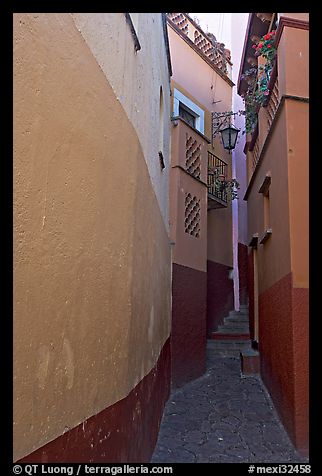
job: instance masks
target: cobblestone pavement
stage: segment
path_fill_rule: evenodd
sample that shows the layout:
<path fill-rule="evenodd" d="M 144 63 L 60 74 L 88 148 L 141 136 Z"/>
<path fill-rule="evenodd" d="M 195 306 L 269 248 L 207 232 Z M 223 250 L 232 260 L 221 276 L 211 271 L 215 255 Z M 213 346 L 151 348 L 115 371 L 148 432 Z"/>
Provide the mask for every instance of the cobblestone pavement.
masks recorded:
<path fill-rule="evenodd" d="M 151 463 L 260 463 L 305 463 L 309 461 L 297 454 L 278 418 L 270 398 L 259 377 L 255 376 L 241 377 L 239 358 L 209 355 L 208 360 L 207 372 L 199 378 L 172 393 L 167 403 L 163 417 L 157 444 Z"/>

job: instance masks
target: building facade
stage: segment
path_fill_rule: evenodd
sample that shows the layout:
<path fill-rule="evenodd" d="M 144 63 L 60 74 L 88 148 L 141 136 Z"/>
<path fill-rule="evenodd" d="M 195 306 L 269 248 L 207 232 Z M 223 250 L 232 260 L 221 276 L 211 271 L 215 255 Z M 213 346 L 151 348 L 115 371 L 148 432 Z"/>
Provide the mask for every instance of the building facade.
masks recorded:
<path fill-rule="evenodd" d="M 309 21 L 307 13 L 251 13 L 249 18 L 239 76 L 238 91 L 250 105 L 246 113 L 246 124 L 250 124 L 245 150 L 247 157 L 247 188 L 245 196 L 248 209 L 248 221 L 250 322 L 253 341 L 258 345 L 262 378 L 273 399 L 282 421 L 297 449 L 304 453 L 308 452 L 308 289 L 308 131 L 309 94 L 308 85 L 308 45 Z M 255 108 L 250 100 L 261 91 L 265 97 Z"/>
<path fill-rule="evenodd" d="M 168 199 L 170 156 L 170 79 L 171 69 L 165 15 L 160 13 L 139 14 L 105 13 L 43 14 L 14 14 L 14 461 L 31 462 L 148 462 L 154 448 L 164 405 L 170 390 L 171 261 L 169 234 Z"/>
<path fill-rule="evenodd" d="M 187 13 L 169 13 L 168 18 L 168 30 L 173 72 L 171 84 L 172 96 L 172 131 L 170 193 L 170 234 L 172 242 L 172 323 L 171 344 L 172 366 L 172 386 L 179 387 L 188 381 L 201 375 L 205 370 L 206 340 L 234 306 L 232 271 L 233 262 L 232 251 L 232 215 L 231 204 L 224 191 L 216 189 L 214 179 L 214 169 L 218 170 L 226 180 L 231 178 L 231 155 L 224 149 L 218 134 L 213 138 L 212 112 L 223 112 L 232 110 L 232 89 L 230 52 L 211 34 L 205 33 Z"/>

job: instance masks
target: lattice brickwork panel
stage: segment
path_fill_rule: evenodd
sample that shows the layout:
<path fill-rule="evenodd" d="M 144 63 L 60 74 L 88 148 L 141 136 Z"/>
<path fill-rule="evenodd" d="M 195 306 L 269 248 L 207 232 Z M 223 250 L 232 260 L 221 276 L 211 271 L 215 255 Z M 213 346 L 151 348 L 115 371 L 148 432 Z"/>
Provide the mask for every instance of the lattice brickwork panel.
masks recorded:
<path fill-rule="evenodd" d="M 214 47 L 213 46 L 205 37 L 196 30 L 195 29 L 194 36 L 194 42 L 197 47 L 206 55 L 212 59 Z"/>
<path fill-rule="evenodd" d="M 186 170 L 195 177 L 200 178 L 201 170 L 200 165 L 201 167 L 201 144 L 199 143 L 188 134 L 186 132 L 186 160 L 185 164 L 186 166 Z"/>
<path fill-rule="evenodd" d="M 201 237 L 200 236 L 200 201 L 194 196 L 187 192 L 185 199 L 185 232 L 197 238 Z"/>
<path fill-rule="evenodd" d="M 184 16 L 182 13 L 168 13 L 168 18 L 174 23 L 175 23 L 178 28 L 186 34 L 188 34 L 188 25 L 189 25 L 188 21 Z"/>
<path fill-rule="evenodd" d="M 216 45 L 216 47 L 201 34 L 195 29 L 194 36 L 194 42 L 197 47 L 220 69 L 225 73 L 227 73 L 227 68 L 226 61 L 223 56 L 223 53 L 219 52 Z"/>
<path fill-rule="evenodd" d="M 226 74 L 227 72 L 227 65 L 225 60 L 224 59 L 222 54 L 215 50 L 213 56 L 212 60 L 214 63 L 220 70 Z"/>

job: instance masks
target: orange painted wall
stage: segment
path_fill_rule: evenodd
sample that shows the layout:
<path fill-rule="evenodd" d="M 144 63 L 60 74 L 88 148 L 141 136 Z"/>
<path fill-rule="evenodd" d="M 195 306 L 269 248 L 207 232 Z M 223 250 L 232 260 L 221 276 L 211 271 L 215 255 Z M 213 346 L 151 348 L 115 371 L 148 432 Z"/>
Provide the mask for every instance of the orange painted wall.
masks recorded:
<path fill-rule="evenodd" d="M 259 271 L 259 292 L 262 292 L 291 271 L 291 254 L 289 236 L 290 232 L 289 211 L 288 174 L 287 155 L 287 144 L 286 113 L 284 108 L 279 117 L 259 170 L 256 175 L 249 194 L 247 202 L 248 206 L 248 243 L 255 232 L 259 234 L 260 239 L 264 233 L 264 197 L 258 191 L 267 173 L 271 173 L 270 198 L 270 220 L 273 234 L 264 245 L 259 245 L 258 249 Z"/>
<path fill-rule="evenodd" d="M 307 103 L 287 99 L 286 104 L 287 136 L 288 172 L 290 231 L 291 259 L 291 267 L 293 274 L 293 286 L 297 288 L 308 288 L 309 284 L 309 107 Z"/>
<path fill-rule="evenodd" d="M 281 97 L 284 94 L 308 98 L 309 94 L 309 34 L 307 30 L 285 26 L 278 46 L 278 69 L 279 91 Z"/>

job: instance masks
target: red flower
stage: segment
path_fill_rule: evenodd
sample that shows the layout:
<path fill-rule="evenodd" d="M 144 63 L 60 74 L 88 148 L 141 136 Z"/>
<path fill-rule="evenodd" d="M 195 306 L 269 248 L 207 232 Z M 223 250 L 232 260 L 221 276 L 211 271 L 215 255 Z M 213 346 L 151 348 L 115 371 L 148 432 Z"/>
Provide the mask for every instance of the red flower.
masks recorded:
<path fill-rule="evenodd" d="M 259 43 L 258 46 L 258 48 L 262 48 L 263 47 L 263 43 Z"/>
<path fill-rule="evenodd" d="M 252 45 L 252 48 L 257 48 L 256 45 Z"/>
<path fill-rule="evenodd" d="M 272 30 L 270 34 L 272 35 L 272 36 L 276 34 L 276 30 Z"/>
<path fill-rule="evenodd" d="M 264 40 L 266 40 L 270 39 L 271 34 L 270 36 L 270 34 L 266 34 L 264 37 Z"/>
<path fill-rule="evenodd" d="M 271 48 L 271 44 L 269 44 L 268 43 L 267 48 Z"/>

